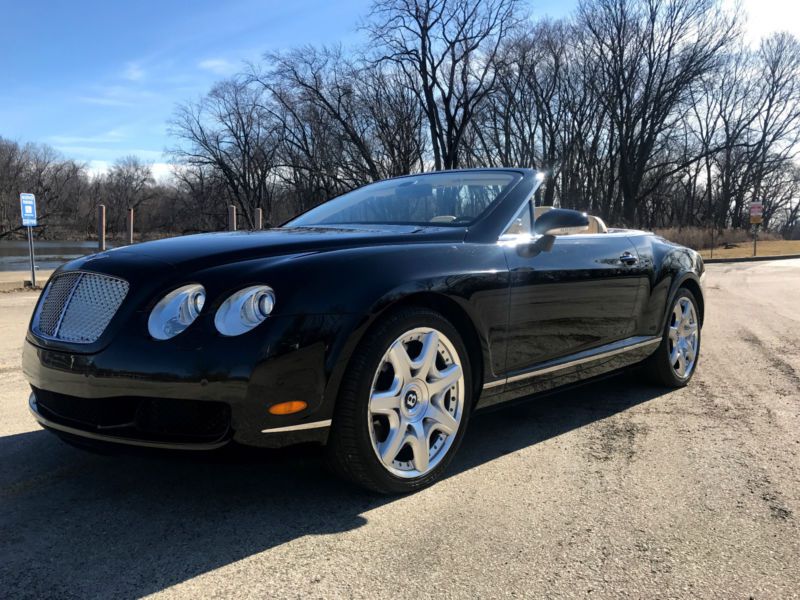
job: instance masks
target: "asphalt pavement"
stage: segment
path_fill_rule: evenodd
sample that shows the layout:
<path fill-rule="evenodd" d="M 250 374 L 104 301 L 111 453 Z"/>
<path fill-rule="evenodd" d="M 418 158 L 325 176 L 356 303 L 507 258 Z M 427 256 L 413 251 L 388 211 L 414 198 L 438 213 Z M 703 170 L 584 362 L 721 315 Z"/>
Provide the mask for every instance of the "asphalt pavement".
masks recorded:
<path fill-rule="evenodd" d="M 791 598 L 800 591 L 800 260 L 708 265 L 706 317 L 699 368 L 690 386 L 677 392 L 651 387 L 628 375 L 475 417 L 447 478 L 428 490 L 403 498 L 380 498 L 359 491 L 327 474 L 314 448 L 263 452 L 224 452 L 216 455 L 132 454 L 97 456 L 73 449 L 39 428 L 27 410 L 28 389 L 19 367 L 22 338 L 37 295 L 33 292 L 0 293 L 0 597 L 130 598 L 154 595 L 165 598 L 232 597 L 480 597 Z"/>

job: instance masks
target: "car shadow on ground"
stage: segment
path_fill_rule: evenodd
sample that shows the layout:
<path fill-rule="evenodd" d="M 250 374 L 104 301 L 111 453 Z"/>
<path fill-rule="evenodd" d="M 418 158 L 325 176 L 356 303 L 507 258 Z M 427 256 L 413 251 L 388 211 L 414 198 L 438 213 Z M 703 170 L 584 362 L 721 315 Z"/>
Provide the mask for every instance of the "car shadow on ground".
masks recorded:
<path fill-rule="evenodd" d="M 395 500 L 367 494 L 337 480 L 325 470 L 318 447 L 270 451 L 236 452 L 199 456 L 148 454 L 93 455 L 71 448 L 47 432 L 37 431 L 0 438 L 0 582 L 9 596 L 88 597 L 141 597 L 303 536 L 327 534 L 357 529 L 366 523 L 364 512 Z M 476 415 L 448 476 L 452 477 L 504 455 L 583 426 L 664 394 L 665 390 L 641 385 L 628 373 L 590 386 L 533 400 L 525 404 Z"/>

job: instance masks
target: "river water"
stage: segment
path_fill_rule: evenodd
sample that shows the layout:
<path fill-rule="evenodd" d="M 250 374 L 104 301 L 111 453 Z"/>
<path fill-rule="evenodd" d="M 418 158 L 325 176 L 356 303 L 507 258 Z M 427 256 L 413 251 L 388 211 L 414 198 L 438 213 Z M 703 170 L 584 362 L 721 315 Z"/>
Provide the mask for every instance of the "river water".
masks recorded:
<path fill-rule="evenodd" d="M 35 263 L 40 270 L 47 270 L 54 269 L 68 261 L 97 251 L 98 246 L 96 241 L 77 242 L 67 241 L 36 241 L 35 246 Z M 0 240 L 0 271 L 29 271 L 30 267 L 28 252 L 28 242 L 24 240 Z"/>

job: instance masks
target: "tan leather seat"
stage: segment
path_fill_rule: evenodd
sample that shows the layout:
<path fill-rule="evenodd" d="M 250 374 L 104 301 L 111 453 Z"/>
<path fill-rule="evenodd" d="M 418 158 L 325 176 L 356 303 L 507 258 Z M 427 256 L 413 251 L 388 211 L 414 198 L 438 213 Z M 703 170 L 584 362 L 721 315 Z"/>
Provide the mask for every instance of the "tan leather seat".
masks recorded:
<path fill-rule="evenodd" d="M 607 233 L 608 231 L 607 227 L 603 221 L 603 220 L 598 217 L 593 216 L 589 216 L 589 225 L 588 229 L 585 233 Z"/>

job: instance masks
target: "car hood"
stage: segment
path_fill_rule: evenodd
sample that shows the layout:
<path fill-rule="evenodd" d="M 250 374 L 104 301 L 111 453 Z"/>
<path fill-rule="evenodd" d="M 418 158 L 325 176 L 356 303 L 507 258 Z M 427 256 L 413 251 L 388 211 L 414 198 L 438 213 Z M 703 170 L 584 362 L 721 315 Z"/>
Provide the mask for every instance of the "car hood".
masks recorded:
<path fill-rule="evenodd" d="M 432 227 L 400 225 L 350 225 L 346 227 L 314 227 L 280 228 L 261 231 L 247 231 L 188 235 L 122 247 L 108 252 L 109 257 L 130 258 L 136 257 L 153 259 L 180 269 L 213 267 L 218 265 L 275 256 L 320 252 L 336 249 L 391 244 L 463 241 L 465 231 L 460 228 Z"/>

